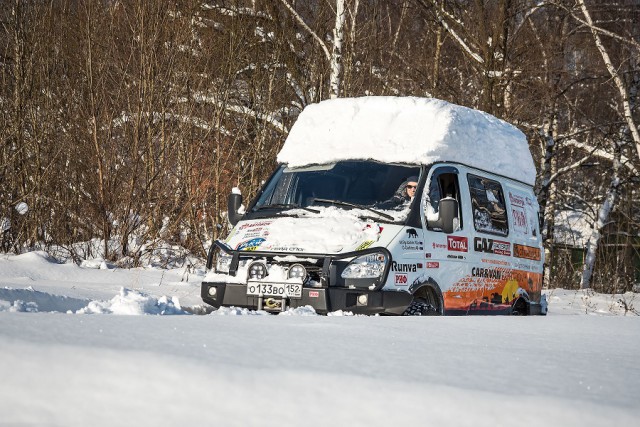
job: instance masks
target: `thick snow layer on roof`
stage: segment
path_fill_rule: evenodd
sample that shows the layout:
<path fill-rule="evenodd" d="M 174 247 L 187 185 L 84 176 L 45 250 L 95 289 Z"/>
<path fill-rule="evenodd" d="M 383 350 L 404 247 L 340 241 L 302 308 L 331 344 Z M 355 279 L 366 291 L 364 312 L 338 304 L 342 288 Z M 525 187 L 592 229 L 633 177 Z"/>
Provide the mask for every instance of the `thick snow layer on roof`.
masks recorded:
<path fill-rule="evenodd" d="M 363 97 L 328 100 L 306 107 L 293 126 L 277 160 L 291 167 L 331 163 L 340 160 L 375 160 L 383 162 L 414 164 L 429 164 L 439 161 L 454 161 L 507 176 L 534 185 L 536 172 L 525 135 L 515 127 L 489 114 L 436 99 L 409 97 Z"/>

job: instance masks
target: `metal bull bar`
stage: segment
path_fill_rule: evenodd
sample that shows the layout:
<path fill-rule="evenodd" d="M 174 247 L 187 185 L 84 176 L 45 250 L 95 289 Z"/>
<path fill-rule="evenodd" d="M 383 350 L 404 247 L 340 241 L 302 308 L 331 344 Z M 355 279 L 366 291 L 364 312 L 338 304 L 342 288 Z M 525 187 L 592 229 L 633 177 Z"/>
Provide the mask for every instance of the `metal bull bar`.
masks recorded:
<path fill-rule="evenodd" d="M 366 249 L 338 254 L 298 253 L 293 254 L 297 257 L 304 258 L 308 258 L 323 259 L 321 282 L 323 286 L 328 285 L 327 281 L 330 273 L 330 268 L 332 261 L 347 258 L 352 258 L 373 253 L 384 253 L 388 260 L 382 277 L 386 280 L 392 261 L 392 256 L 388 249 L 381 247 L 371 247 Z M 293 253 L 287 252 L 249 251 L 235 250 L 220 240 L 215 240 L 208 253 L 206 268 L 210 271 L 213 265 L 213 254 L 216 246 L 226 253 L 232 256 L 232 259 L 229 270 L 229 275 L 235 276 L 237 272 L 241 254 L 247 257 L 264 257 L 289 256 Z M 384 279 L 380 284 L 384 284 Z"/>

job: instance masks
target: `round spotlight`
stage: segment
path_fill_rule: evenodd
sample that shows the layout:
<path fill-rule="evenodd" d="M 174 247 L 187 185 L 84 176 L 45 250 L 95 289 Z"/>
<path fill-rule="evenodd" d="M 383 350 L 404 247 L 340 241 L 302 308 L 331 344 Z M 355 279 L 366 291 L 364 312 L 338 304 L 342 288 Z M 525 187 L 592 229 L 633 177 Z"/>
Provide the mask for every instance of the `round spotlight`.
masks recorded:
<path fill-rule="evenodd" d="M 208 294 L 213 297 L 215 297 L 217 293 L 217 288 L 215 287 L 210 287 L 208 290 Z"/>
<path fill-rule="evenodd" d="M 358 296 L 357 300 L 359 305 L 364 306 L 366 306 L 368 302 L 368 297 L 366 294 L 362 294 Z"/>
<path fill-rule="evenodd" d="M 295 264 L 291 265 L 288 271 L 288 278 L 293 279 L 291 278 L 296 278 L 302 279 L 303 283 L 306 278 L 307 274 L 307 272 L 304 266 L 300 264 Z"/>
<path fill-rule="evenodd" d="M 267 276 L 268 271 L 267 267 L 264 263 L 260 262 L 253 262 L 249 267 L 249 279 L 258 280 L 262 279 Z"/>

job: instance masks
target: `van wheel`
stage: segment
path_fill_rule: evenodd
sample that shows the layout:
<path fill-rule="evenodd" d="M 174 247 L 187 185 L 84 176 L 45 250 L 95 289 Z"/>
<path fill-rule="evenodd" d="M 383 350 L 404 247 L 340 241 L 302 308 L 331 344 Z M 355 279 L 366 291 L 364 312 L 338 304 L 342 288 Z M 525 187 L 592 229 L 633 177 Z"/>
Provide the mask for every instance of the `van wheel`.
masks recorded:
<path fill-rule="evenodd" d="M 512 308 L 511 315 L 526 315 L 527 313 L 527 305 L 524 299 L 523 298 L 519 298 L 514 304 Z"/>
<path fill-rule="evenodd" d="M 414 295 L 413 301 L 411 303 L 402 314 L 408 316 L 432 316 L 441 315 L 442 311 L 441 307 L 442 301 L 439 297 L 435 289 L 429 286 L 425 286 L 418 290 Z"/>
<path fill-rule="evenodd" d="M 439 315 L 437 308 L 432 305 L 425 300 L 421 298 L 415 298 L 412 302 L 403 313 L 404 316 L 420 316 Z"/>

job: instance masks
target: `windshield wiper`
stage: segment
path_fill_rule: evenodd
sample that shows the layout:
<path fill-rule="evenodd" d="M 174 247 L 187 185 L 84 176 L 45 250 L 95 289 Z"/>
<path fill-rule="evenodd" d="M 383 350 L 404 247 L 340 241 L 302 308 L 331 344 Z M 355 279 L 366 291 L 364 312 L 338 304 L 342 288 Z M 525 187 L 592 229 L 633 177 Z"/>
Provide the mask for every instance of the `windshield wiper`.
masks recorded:
<path fill-rule="evenodd" d="M 396 219 L 392 216 L 376 210 L 366 206 L 342 201 L 338 200 L 327 199 L 321 198 L 313 198 L 313 202 L 327 203 L 346 206 L 367 210 L 392 221 L 396 221 Z"/>
<path fill-rule="evenodd" d="M 320 213 L 320 211 L 306 207 L 301 206 L 296 204 L 271 204 L 269 205 L 265 205 L 258 207 L 258 208 L 254 210 L 257 211 L 265 209 L 301 209 L 309 212 L 316 213 Z"/>

